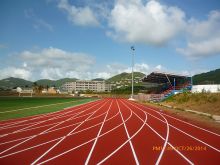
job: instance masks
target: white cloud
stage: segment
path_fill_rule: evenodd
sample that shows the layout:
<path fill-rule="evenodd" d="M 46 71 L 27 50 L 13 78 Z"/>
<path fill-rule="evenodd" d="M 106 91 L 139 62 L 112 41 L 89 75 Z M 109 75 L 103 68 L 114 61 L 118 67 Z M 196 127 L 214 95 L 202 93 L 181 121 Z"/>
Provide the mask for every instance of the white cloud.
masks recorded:
<path fill-rule="evenodd" d="M 80 53 L 70 52 L 60 49 L 51 47 L 50 48 L 46 48 L 41 50 L 35 51 L 30 51 L 28 50 L 15 54 L 17 61 L 20 62 L 24 69 L 28 69 L 32 71 L 33 74 L 36 74 L 35 79 L 42 78 L 57 79 L 65 77 L 71 77 L 69 76 L 74 75 L 79 76 L 76 78 L 78 78 L 82 77 L 80 73 L 86 72 L 91 69 L 91 68 L 95 63 L 95 59 L 91 56 L 84 53 Z M 71 73 L 79 73 L 78 75 Z"/>
<path fill-rule="evenodd" d="M 182 49 L 183 48 L 178 48 L 177 51 L 187 56 L 192 59 L 197 59 L 203 57 L 207 57 L 211 55 L 213 55 L 220 54 L 220 38 L 214 38 L 214 39 L 198 41 L 196 42 L 190 42 L 188 43 L 186 48 Z"/>
<path fill-rule="evenodd" d="M 115 39 L 133 43 L 134 42 L 144 43 L 147 44 L 160 45 L 165 43 L 171 39 L 184 29 L 185 23 L 184 19 L 185 15 L 183 11 L 176 7 L 169 7 L 161 4 L 157 1 L 153 0 L 148 1 L 145 5 L 141 0 L 118 0 L 115 5 L 111 13 L 109 20 L 109 26 L 114 30 L 106 33 Z"/>
<path fill-rule="evenodd" d="M 162 68 L 162 66 L 161 65 L 157 65 L 155 68 L 155 69 L 160 71 Z"/>
<path fill-rule="evenodd" d="M 31 9 L 24 10 L 24 14 L 26 18 L 30 19 L 33 23 L 33 27 L 37 30 L 41 29 L 42 28 L 46 29 L 52 32 L 54 30 L 53 26 L 46 21 L 40 18 L 35 14 L 34 10 L 30 8 Z"/>
<path fill-rule="evenodd" d="M 35 23 L 33 25 L 34 28 L 38 30 L 39 29 L 43 27 L 44 28 L 52 32 L 54 30 L 53 26 L 45 21 L 46 20 L 41 19 L 37 19 L 36 21 L 35 19 Z"/>
<path fill-rule="evenodd" d="M 24 69 L 25 68 L 27 67 L 27 63 L 25 61 L 23 64 Z"/>
<path fill-rule="evenodd" d="M 98 72 L 100 73 L 96 73 L 96 77 L 94 78 L 100 78 L 107 79 L 111 77 L 113 75 L 111 73 L 107 72 Z"/>
<path fill-rule="evenodd" d="M 99 26 L 99 23 L 94 13 L 89 6 L 82 7 L 78 7 L 69 4 L 68 0 L 59 0 L 58 7 L 60 9 L 66 12 L 67 12 L 69 20 L 76 25 L 83 26 Z"/>
<path fill-rule="evenodd" d="M 199 21 L 195 19 L 190 19 L 188 23 L 188 25 L 187 32 L 189 36 L 188 37 L 186 48 L 177 48 L 177 51 L 182 54 L 192 59 L 197 59 L 203 57 L 208 57 L 208 56 L 220 54 L 220 12 L 218 11 L 211 11 L 209 15 L 207 20 Z"/>
<path fill-rule="evenodd" d="M 41 72 L 40 74 L 41 78 L 45 79 L 49 79 L 54 80 L 58 78 L 62 78 L 62 77 L 66 75 L 62 73 L 61 74 L 62 70 L 59 68 L 44 68 Z"/>
<path fill-rule="evenodd" d="M 134 67 L 134 71 L 137 72 L 141 72 L 145 73 L 145 74 L 149 72 L 150 67 L 146 64 L 144 63 L 140 63 L 142 64 L 135 64 Z"/>
<path fill-rule="evenodd" d="M 208 16 L 207 20 L 200 21 L 196 19 L 192 18 L 188 21 L 188 26 L 187 31 L 190 35 L 190 39 L 195 40 L 213 37 L 219 36 L 220 34 L 220 11 L 211 11 Z"/>
<path fill-rule="evenodd" d="M 4 44 L 0 44 L 0 49 L 4 49 L 8 48 L 8 46 Z"/>
<path fill-rule="evenodd" d="M 18 54 L 21 60 L 25 61 L 26 64 L 31 67 L 36 68 L 61 68 L 66 71 L 70 70 L 83 71 L 87 70 L 88 69 L 93 65 L 95 61 L 93 57 L 83 53 L 68 52 L 61 49 L 50 47 L 51 48 L 47 48 L 37 51 L 29 51 L 27 50 L 22 52 Z"/>
<path fill-rule="evenodd" d="M 178 73 L 176 73 L 182 75 L 187 76 L 192 76 L 198 74 L 205 73 L 211 70 L 205 69 L 194 69 L 192 70 L 185 70 L 181 71 Z"/>
<path fill-rule="evenodd" d="M 131 73 L 132 70 L 131 67 L 118 63 L 111 63 L 113 64 L 109 64 L 104 68 L 103 68 L 101 72 L 95 72 L 92 74 L 91 74 L 93 78 L 102 78 L 106 79 L 116 75 L 117 74 L 123 73 L 124 72 Z M 148 64 L 144 63 L 136 63 L 134 66 L 134 72 L 141 72 L 145 74 L 148 74 L 154 70 L 154 67 L 150 67 Z"/>
<path fill-rule="evenodd" d="M 1 69 L 0 70 L 1 74 L 0 75 L 0 79 L 11 77 L 23 78 L 24 79 L 28 80 L 30 79 L 32 75 L 30 71 L 23 68 L 9 67 Z"/>

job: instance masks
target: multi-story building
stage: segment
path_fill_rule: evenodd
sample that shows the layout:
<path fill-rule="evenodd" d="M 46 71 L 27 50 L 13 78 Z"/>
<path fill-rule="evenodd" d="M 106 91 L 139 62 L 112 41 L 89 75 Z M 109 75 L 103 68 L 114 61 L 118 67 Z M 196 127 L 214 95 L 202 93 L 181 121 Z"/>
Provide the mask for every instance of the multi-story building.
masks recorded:
<path fill-rule="evenodd" d="M 67 82 L 64 84 L 63 84 L 61 88 L 68 91 L 68 92 L 77 91 L 86 91 L 90 90 L 88 91 L 99 92 L 106 92 L 111 91 L 111 84 L 104 83 L 106 82 L 104 81 L 98 81 L 82 80 L 78 80 L 74 82 Z"/>

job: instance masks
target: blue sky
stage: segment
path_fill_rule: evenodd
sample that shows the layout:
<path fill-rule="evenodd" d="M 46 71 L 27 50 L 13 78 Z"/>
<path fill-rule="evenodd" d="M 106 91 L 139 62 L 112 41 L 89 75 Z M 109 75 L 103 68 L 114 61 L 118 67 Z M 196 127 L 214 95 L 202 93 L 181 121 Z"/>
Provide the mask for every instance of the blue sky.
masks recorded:
<path fill-rule="evenodd" d="M 58 79 L 66 77 L 75 77 L 80 79 L 103 78 L 108 78 L 118 73 L 131 71 L 131 45 L 135 45 L 135 71 L 140 71 L 147 74 L 153 71 L 170 72 L 174 73 L 192 75 L 198 73 L 220 68 L 220 0 L 186 0 L 182 1 L 170 0 L 75 0 L 22 0 L 18 1 L 10 0 L 0 0 L 0 18 L 1 22 L 0 31 L 0 79 L 6 78 L 12 76 L 31 80 L 35 80 L 45 78 L 54 79 Z"/>

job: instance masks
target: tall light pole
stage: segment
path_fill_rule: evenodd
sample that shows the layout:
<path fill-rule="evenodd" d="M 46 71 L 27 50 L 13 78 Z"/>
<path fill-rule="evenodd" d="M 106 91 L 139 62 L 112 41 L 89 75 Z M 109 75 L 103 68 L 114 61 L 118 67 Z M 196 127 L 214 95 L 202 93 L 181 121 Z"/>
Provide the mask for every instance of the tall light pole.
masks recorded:
<path fill-rule="evenodd" d="M 134 53 L 135 49 L 134 46 L 131 46 L 132 56 L 132 92 L 131 99 L 135 99 L 133 98 L 134 92 L 134 77 L 133 73 L 134 67 Z"/>

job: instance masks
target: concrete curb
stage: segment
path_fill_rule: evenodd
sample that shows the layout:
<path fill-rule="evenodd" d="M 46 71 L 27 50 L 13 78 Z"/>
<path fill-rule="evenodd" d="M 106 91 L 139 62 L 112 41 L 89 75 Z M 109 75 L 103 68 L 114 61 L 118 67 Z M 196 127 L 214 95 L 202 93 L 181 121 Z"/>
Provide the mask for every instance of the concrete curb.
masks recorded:
<path fill-rule="evenodd" d="M 216 122 L 220 122 L 220 116 L 218 115 L 212 115 L 212 117 Z"/>
<path fill-rule="evenodd" d="M 187 109 L 183 109 L 168 105 L 164 104 L 160 104 L 160 102 L 158 105 L 169 108 L 171 108 L 184 111 L 194 113 L 196 114 L 205 116 L 210 117 L 216 121 L 216 122 L 220 122 L 220 116 L 218 115 L 213 115 L 208 113 L 200 112 L 193 110 Z"/>
<path fill-rule="evenodd" d="M 185 111 L 197 114 L 206 116 L 211 117 L 212 117 L 212 115 L 208 113 L 200 112 L 188 109 L 185 109 Z"/>

